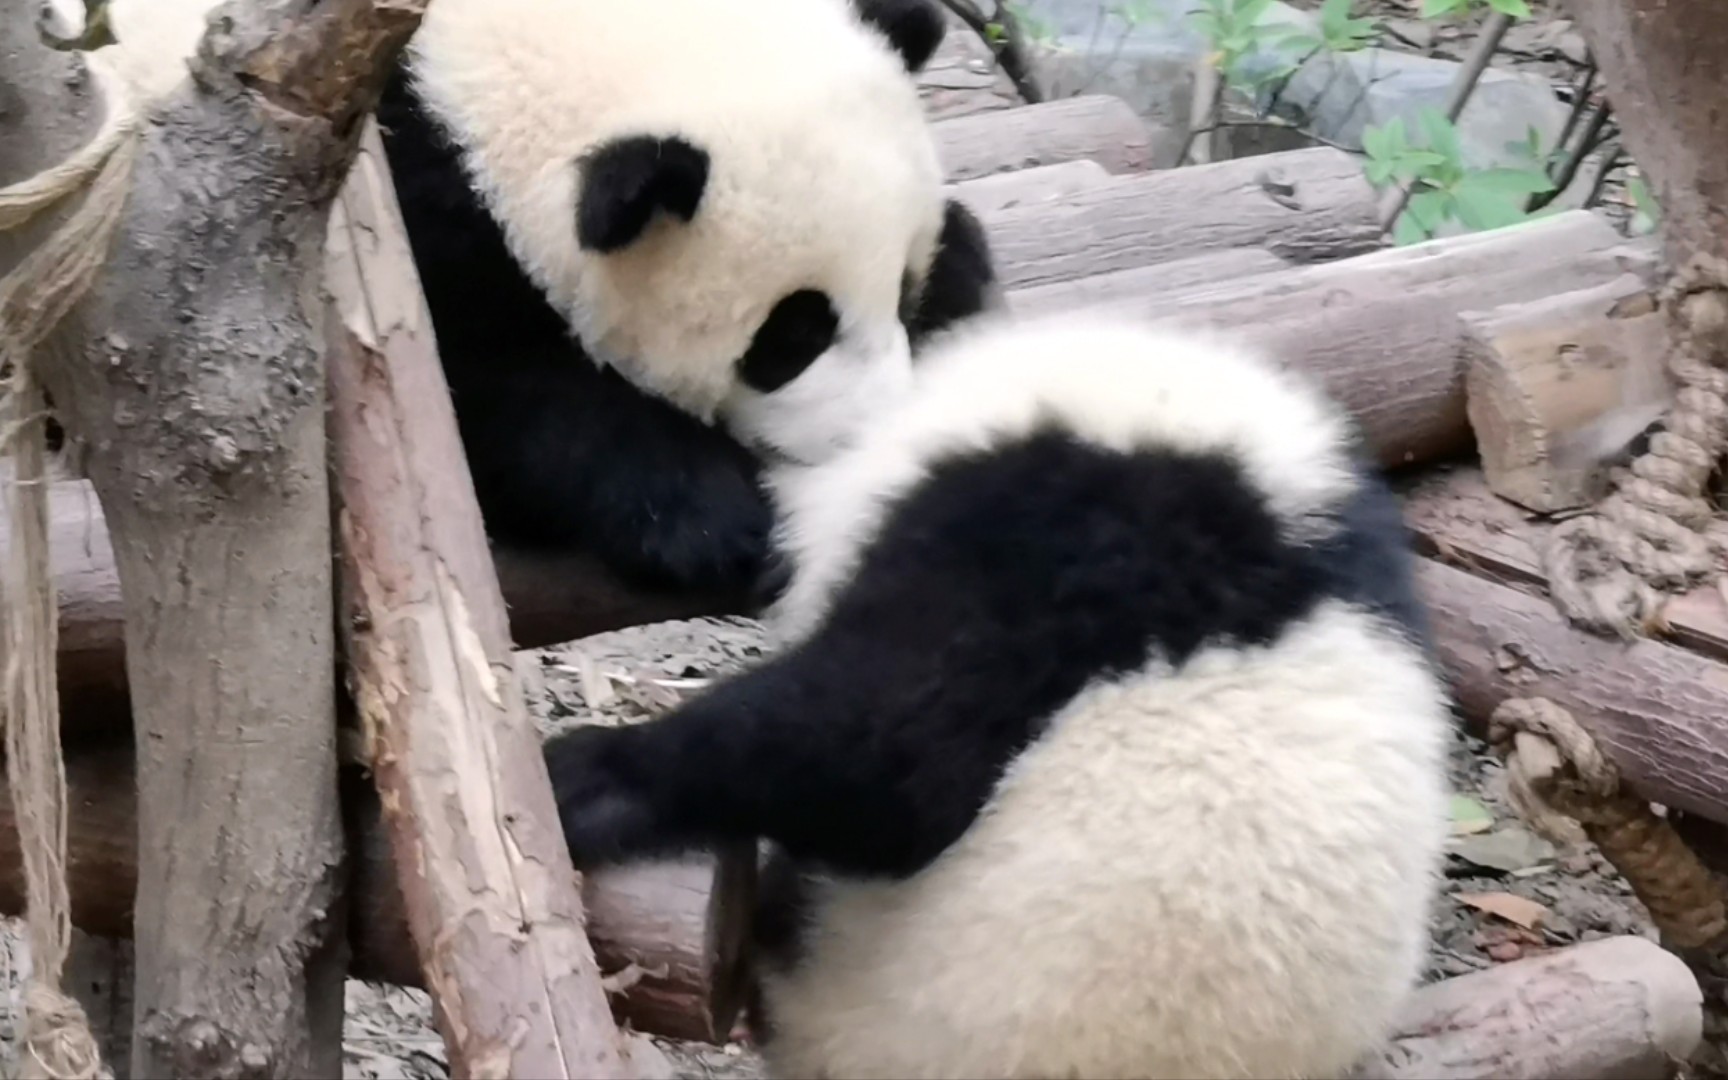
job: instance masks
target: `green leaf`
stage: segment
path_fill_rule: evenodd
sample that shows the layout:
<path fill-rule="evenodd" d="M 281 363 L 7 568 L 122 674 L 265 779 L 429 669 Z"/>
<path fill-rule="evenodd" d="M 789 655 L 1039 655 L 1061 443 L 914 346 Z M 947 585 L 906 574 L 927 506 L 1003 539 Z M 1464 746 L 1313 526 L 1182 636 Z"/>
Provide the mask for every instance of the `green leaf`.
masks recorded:
<path fill-rule="evenodd" d="M 1202 10 L 1190 13 L 1190 21 L 1194 28 L 1209 42 L 1215 43 L 1222 35 L 1224 31 L 1221 19 L 1215 12 Z"/>
<path fill-rule="evenodd" d="M 1462 159 L 1462 148 L 1455 125 L 1439 110 L 1431 106 L 1425 106 L 1418 112 L 1418 121 L 1428 148 L 1443 155 L 1448 162 L 1461 165 Z"/>
<path fill-rule="evenodd" d="M 1364 128 L 1361 138 L 1363 150 L 1370 160 L 1377 163 L 1390 161 L 1391 156 L 1391 132 L 1390 125 Z"/>
<path fill-rule="evenodd" d="M 1334 32 L 1342 30 L 1350 18 L 1351 0 L 1325 0 L 1320 9 L 1320 24 L 1324 32 L 1330 37 Z"/>
<path fill-rule="evenodd" d="M 1405 213 L 1400 216 L 1393 229 L 1393 240 L 1396 245 L 1403 246 L 1421 242 L 1429 239 L 1429 235 L 1410 213 Z"/>
<path fill-rule="evenodd" d="M 1385 159 L 1375 159 L 1371 158 L 1364 167 L 1365 176 L 1373 186 L 1378 188 L 1386 186 L 1392 179 L 1394 174 L 1393 162 Z"/>
<path fill-rule="evenodd" d="M 1418 149 L 1408 149 L 1396 156 L 1396 163 L 1399 170 L 1413 176 L 1428 174 L 1447 163 L 1443 156 L 1430 150 Z"/>
<path fill-rule="evenodd" d="M 1269 34 L 1262 40 L 1264 44 L 1289 51 L 1301 55 L 1317 51 L 1327 44 L 1311 32 L 1300 28 L 1292 27 L 1285 31 Z"/>
<path fill-rule="evenodd" d="M 1237 0 L 1233 11 L 1236 18 L 1242 22 L 1250 25 L 1259 20 L 1271 6 L 1273 0 Z"/>
<path fill-rule="evenodd" d="M 1494 823 L 1494 816 L 1482 802 L 1468 796 L 1454 794 L 1451 799 L 1450 806 L 1451 832 L 1454 835 L 1467 835 L 1487 831 Z"/>
<path fill-rule="evenodd" d="M 1422 18 L 1431 19 L 1442 17 L 1463 8 L 1467 0 L 1424 0 L 1420 13 Z"/>
<path fill-rule="evenodd" d="M 1488 4 L 1495 11 L 1519 19 L 1530 18 L 1531 10 L 1525 0 L 1488 0 Z"/>
<path fill-rule="evenodd" d="M 1525 220 L 1524 196 L 1509 194 L 1478 182 L 1478 174 L 1472 174 L 1464 177 L 1453 191 L 1454 211 L 1459 220 L 1468 228 L 1479 231 L 1499 228 Z"/>
<path fill-rule="evenodd" d="M 1444 223 L 1451 210 L 1452 196 L 1448 192 L 1433 190 L 1425 190 L 1413 194 L 1409 201 L 1405 216 L 1413 217 L 1426 233 L 1432 234 Z"/>

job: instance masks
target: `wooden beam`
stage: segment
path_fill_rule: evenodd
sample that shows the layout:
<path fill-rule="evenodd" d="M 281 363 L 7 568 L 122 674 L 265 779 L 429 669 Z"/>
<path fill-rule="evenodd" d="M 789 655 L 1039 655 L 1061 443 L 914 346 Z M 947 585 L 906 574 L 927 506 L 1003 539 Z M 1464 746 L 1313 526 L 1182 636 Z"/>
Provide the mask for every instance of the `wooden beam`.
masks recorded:
<path fill-rule="evenodd" d="M 1719 662 L 1654 639 L 1625 643 L 1580 632 L 1568 624 L 1544 595 L 1502 584 L 1453 565 L 1424 559 L 1418 569 L 1420 591 L 1430 610 L 1436 647 L 1458 707 L 1479 734 L 1494 710 L 1509 697 L 1545 696 L 1573 713 L 1616 764 L 1625 783 L 1645 798 L 1717 821 L 1728 820 L 1728 671 Z"/>
<path fill-rule="evenodd" d="M 328 243 L 330 426 L 341 610 L 339 620 L 363 751 L 381 793 L 409 928 L 455 1074 L 468 1076 L 633 1077 L 646 1074 L 608 1008 L 539 744 L 516 677 L 505 614 L 448 391 L 375 124 L 369 121 L 330 222 Z"/>
<path fill-rule="evenodd" d="M 1152 168 L 1154 133 L 1124 100 L 1107 95 L 1083 95 L 1055 101 L 938 120 L 932 124 L 939 155 L 949 181 L 962 181 L 1010 171 L 1079 160 L 1092 160 L 1114 174 L 1141 172 Z"/>
<path fill-rule="evenodd" d="M 1376 195 L 1355 157 L 1330 148 L 1315 148 L 1119 178 L 1110 184 L 1055 201 L 1001 211 L 984 221 L 1005 288 L 1022 288 L 1160 264 L 1202 253 L 1239 248 L 1259 248 L 1297 264 L 1335 260 L 1380 249 L 1385 243 L 1376 214 Z"/>
<path fill-rule="evenodd" d="M 1527 590 L 1544 591 L 1546 579 L 1538 547 L 1550 526 L 1546 521 L 1495 495 L 1488 487 L 1480 469 L 1462 466 L 1402 479 L 1406 520 L 1425 552 L 1495 580 Z M 1657 636 L 1722 662 L 1728 662 L 1728 604 L 1715 586 L 1703 586 L 1667 599 Z M 1717 521 L 1709 532 L 1714 541 L 1728 545 L 1728 523 Z"/>
<path fill-rule="evenodd" d="M 1649 244 L 1626 244 L 1607 222 L 1582 210 L 1507 229 L 1451 238 L 1233 281 L 1219 280 L 1173 292 L 1150 289 L 1143 270 L 1090 281 L 1088 306 L 1112 315 L 1210 325 L 1275 350 L 1290 367 L 1315 375 L 1358 419 L 1381 462 L 1389 467 L 1425 462 L 1470 449 L 1472 440 L 1465 399 L 1462 312 L 1601 285 L 1630 272 L 1645 280 L 1656 272 L 1654 255 Z M 1014 310 L 1035 313 L 1073 304 L 1073 298 L 1039 289 L 1009 295 Z"/>

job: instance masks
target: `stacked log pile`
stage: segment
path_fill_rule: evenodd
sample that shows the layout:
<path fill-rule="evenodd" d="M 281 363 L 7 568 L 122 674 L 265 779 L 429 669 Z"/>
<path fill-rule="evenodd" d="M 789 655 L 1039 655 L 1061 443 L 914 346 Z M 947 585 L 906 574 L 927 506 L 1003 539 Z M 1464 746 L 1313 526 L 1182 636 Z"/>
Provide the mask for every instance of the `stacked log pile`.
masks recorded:
<path fill-rule="evenodd" d="M 1044 311 L 1095 307 L 1240 329 L 1319 377 L 1358 417 L 1379 460 L 1396 469 L 1422 557 L 1420 582 L 1434 610 L 1436 639 L 1462 712 L 1478 726 L 1509 696 L 1541 694 L 1590 718 L 1593 734 L 1641 796 L 1728 823 L 1728 666 L 1728 606 L 1714 589 L 1677 598 L 1655 637 L 1628 645 L 1576 632 L 1548 603 L 1535 546 L 1547 525 L 1540 515 L 1577 504 L 1600 486 L 1599 470 L 1558 453 L 1568 437 L 1608 414 L 1649 329 L 1638 321 L 1655 274 L 1654 248 L 1623 239 L 1603 220 L 1579 211 L 1500 231 L 1387 250 L 1376 222 L 1376 195 L 1350 156 L 1322 147 L 1172 171 L 1152 171 L 1154 138 L 1119 100 L 1094 96 L 1038 106 L 964 113 L 937 122 L 951 182 L 986 222 L 1015 310 Z M 1368 1071 L 1397 1076 L 1656 1076 L 1698 1041 L 1698 987 L 1684 968 L 1645 942 L 1582 945 L 1420 992 L 1397 1048 Z M 74 794 L 71 871 L 75 922 L 102 934 L 128 934 L 134 864 L 127 754 L 111 748 L 128 723 L 117 583 L 100 510 L 80 482 L 66 481 L 54 490 L 54 552 L 61 607 L 61 679 Z M 615 1006 L 646 1030 L 706 1039 L 723 1035 L 736 1001 L 738 917 L 710 895 L 712 868 L 687 866 L 590 880 L 586 905 L 604 969 L 633 965 L 652 974 L 620 989 Z M 732 610 L 729 599 L 651 596 L 633 592 L 581 560 L 494 551 L 516 647 L 531 648 L 632 624 Z M 418 978 L 370 784 L 349 791 L 358 908 L 351 931 L 358 973 L 407 982 Z M 1575 339 L 1596 367 L 1554 370 Z M 19 910 L 20 884 L 0 873 L 0 908 Z M 13 824 L 0 813 L 0 849 L 15 867 Z M 1523 507 L 1500 495 L 1524 492 Z"/>

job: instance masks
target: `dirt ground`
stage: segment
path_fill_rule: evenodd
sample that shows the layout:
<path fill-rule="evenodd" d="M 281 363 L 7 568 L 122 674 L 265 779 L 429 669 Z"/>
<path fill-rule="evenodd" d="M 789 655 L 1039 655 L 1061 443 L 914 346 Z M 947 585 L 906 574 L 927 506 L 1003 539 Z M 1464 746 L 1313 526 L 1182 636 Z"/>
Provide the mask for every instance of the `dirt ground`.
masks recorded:
<path fill-rule="evenodd" d="M 1457 796 L 1455 835 L 1435 916 L 1426 979 L 1445 978 L 1581 940 L 1626 932 L 1654 936 L 1647 919 L 1622 879 L 1590 848 L 1557 852 L 1522 826 L 1505 802 L 1500 768 L 1482 744 L 1461 733 L 1454 740 L 1450 767 Z M 765 648 L 759 626 L 744 620 L 701 620 L 637 628 L 523 655 L 523 672 L 538 721 L 549 730 L 585 713 L 591 701 L 618 719 L 638 712 L 635 689 L 618 674 L 639 680 L 712 678 L 747 664 Z M 428 1000 L 418 992 L 350 981 L 344 1043 L 345 1077 L 432 1079 L 449 1075 L 441 1041 L 432 1026 Z M 1496 64 L 1540 72 L 1560 84 L 1574 81 L 1580 47 L 1568 24 L 1545 0 L 1535 0 L 1536 18 L 1517 31 Z M 1435 29 L 1415 19 L 1418 0 L 1371 0 L 1366 9 L 1392 23 L 1395 46 L 1459 60 L 1469 45 L 1471 23 Z M 715 1047 L 657 1040 L 685 1077 L 748 1078 L 762 1076 L 760 1062 L 746 1046 Z M 10 1075 L 23 955 L 16 921 L 4 921 L 0 934 L 0 1069 Z M 968 56 L 978 55 L 971 43 L 955 43 L 935 96 L 963 90 L 956 76 L 970 74 L 981 88 L 993 82 Z M 1483 908 L 1503 911 L 1530 925 L 1522 925 Z M 1622 218 L 1622 208 L 1612 203 L 1605 212 Z M 1506 902 L 1509 895 L 1532 903 Z"/>

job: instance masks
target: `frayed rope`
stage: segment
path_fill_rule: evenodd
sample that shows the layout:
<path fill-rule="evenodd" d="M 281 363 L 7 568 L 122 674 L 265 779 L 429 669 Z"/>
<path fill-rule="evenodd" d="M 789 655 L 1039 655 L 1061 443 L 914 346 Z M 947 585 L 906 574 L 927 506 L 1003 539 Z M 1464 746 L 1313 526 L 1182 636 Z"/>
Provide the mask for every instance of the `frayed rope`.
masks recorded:
<path fill-rule="evenodd" d="M 50 569 L 45 397 L 31 361 L 41 344 L 87 291 L 105 262 L 126 202 L 141 135 L 136 117 L 123 100 L 114 100 L 108 121 L 95 139 L 67 161 L 0 191 L 0 231 L 16 228 L 82 190 L 86 195 L 65 221 L 0 282 L 0 373 L 9 373 L 9 384 L 0 398 L 0 454 L 12 457 L 14 475 L 3 496 L 12 542 L 0 584 L 0 668 L 0 718 L 5 720 L 6 764 L 24 864 L 32 971 L 24 995 L 24 1030 L 19 1075 L 26 1080 L 92 1080 L 109 1077 L 82 1007 L 59 988 L 70 943 L 70 904 L 67 883 L 67 791 L 61 747 L 56 665 L 58 609 Z"/>

